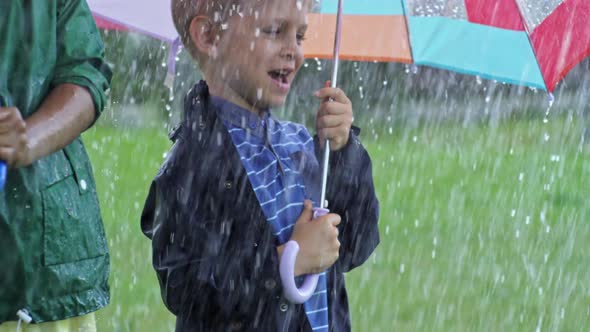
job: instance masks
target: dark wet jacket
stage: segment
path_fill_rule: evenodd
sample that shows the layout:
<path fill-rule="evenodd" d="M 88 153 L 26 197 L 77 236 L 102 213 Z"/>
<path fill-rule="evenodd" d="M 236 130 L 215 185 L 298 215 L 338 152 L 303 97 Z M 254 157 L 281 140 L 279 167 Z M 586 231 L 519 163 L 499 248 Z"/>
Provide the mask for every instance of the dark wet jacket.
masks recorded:
<path fill-rule="evenodd" d="M 237 151 L 226 129 L 209 100 L 208 87 L 201 81 L 189 93 L 185 101 L 185 116 L 180 126 L 171 136 L 175 142 L 166 160 L 152 183 L 141 219 L 142 230 L 153 242 L 153 264 L 158 276 L 164 301 L 169 310 L 177 316 L 177 331 L 309 331 L 309 327 L 303 305 L 290 304 L 283 298 L 278 266 L 277 241 L 253 191 Z M 374 192 L 370 158 L 360 143 L 355 133 L 351 133 L 348 145 L 332 155 L 328 193 L 331 211 L 343 217 L 339 226 L 341 246 L 340 258 L 327 274 L 330 326 L 332 331 L 350 331 L 349 309 L 343 274 L 360 265 L 369 257 L 379 242 L 378 225 L 378 202 Z"/>
<path fill-rule="evenodd" d="M 66 147 L 25 167 L 9 170 L 5 187 L 0 193 L 0 322 L 18 319 L 16 310 L 27 309 L 36 323 L 63 319 L 88 313 L 106 305 L 109 300 L 108 280 L 109 266 L 107 248 L 90 161 L 79 137 Z M 55 86 L 66 82 L 86 88 L 91 94 L 98 115 L 104 107 L 111 74 L 103 59 L 103 44 L 85 0 L 41 0 L 37 1 L 3 0 L 0 4 L 0 103 L 4 106 L 16 106 L 25 119 L 32 115 Z"/>

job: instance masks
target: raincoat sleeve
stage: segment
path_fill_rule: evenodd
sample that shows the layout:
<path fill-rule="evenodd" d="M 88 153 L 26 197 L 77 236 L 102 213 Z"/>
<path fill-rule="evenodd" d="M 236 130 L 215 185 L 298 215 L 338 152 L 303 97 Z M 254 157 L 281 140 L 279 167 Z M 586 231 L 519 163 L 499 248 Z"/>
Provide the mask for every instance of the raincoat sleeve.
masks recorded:
<path fill-rule="evenodd" d="M 104 60 L 104 48 L 102 40 L 85 0 L 60 0 L 57 7 L 57 62 L 54 76 L 52 82 L 52 86 L 67 83 L 74 84 L 86 88 L 91 95 L 95 108 L 95 121 L 104 108 L 106 101 L 106 92 L 110 86 L 112 72 Z"/>
<path fill-rule="evenodd" d="M 278 271 L 278 257 L 271 233 L 266 234 L 243 221 L 251 215 L 246 212 L 238 222 L 229 206 L 235 204 L 232 200 L 219 202 L 206 182 L 214 175 L 200 168 L 180 170 L 181 164 L 187 164 L 187 155 L 176 160 L 177 167 L 165 167 L 153 182 L 141 217 L 142 231 L 152 240 L 153 266 L 157 273 L 164 302 L 170 311 L 180 317 L 206 317 L 211 320 L 215 319 L 240 317 L 246 320 L 252 317 L 252 311 L 264 304 L 264 299 L 280 297 L 280 277 Z M 211 170 L 209 162 L 202 162 L 202 167 Z M 175 146 L 169 155 L 175 155 Z"/>
<path fill-rule="evenodd" d="M 327 193 L 330 211 L 341 216 L 342 220 L 339 226 L 339 239 L 341 243 L 340 256 L 334 266 L 337 272 L 347 272 L 363 264 L 372 253 L 380 241 L 378 228 L 379 204 L 375 191 L 373 180 L 371 159 L 359 140 L 358 135 L 361 130 L 353 126 L 347 146 L 331 154 Z M 321 160 L 319 142 L 316 134 L 314 141 L 318 160 Z"/>

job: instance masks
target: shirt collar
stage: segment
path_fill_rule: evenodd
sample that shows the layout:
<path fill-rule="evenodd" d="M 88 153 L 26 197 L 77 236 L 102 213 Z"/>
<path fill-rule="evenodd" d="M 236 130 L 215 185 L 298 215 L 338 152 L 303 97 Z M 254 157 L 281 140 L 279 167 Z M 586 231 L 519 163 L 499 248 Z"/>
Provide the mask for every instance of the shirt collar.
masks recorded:
<path fill-rule="evenodd" d="M 253 134 L 260 137 L 265 137 L 266 130 L 271 122 L 270 110 L 265 110 L 261 117 L 250 111 L 227 100 L 217 96 L 211 96 L 210 99 L 211 103 L 218 109 L 218 116 L 226 123 L 228 123 L 234 126 L 248 130 Z"/>

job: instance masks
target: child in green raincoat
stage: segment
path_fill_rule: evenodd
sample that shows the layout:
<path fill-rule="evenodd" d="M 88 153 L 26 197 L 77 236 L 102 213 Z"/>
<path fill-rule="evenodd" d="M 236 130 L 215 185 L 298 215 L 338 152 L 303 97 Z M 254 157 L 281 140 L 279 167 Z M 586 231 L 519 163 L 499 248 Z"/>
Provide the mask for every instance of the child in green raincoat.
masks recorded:
<path fill-rule="evenodd" d="M 106 242 L 90 163 L 80 137 L 81 133 L 92 125 L 103 109 L 106 99 L 105 92 L 110 85 L 111 72 L 103 60 L 103 44 L 86 2 L 82 0 L 45 0 L 41 1 L 0 1 L 0 160 L 4 160 L 9 169 L 5 186 L 0 193 L 0 324 L 0 331 L 12 331 L 24 321 L 35 325 L 23 325 L 23 331 L 92 331 L 96 330 L 93 313 L 109 303 L 109 288 L 108 284 L 109 262 Z"/>

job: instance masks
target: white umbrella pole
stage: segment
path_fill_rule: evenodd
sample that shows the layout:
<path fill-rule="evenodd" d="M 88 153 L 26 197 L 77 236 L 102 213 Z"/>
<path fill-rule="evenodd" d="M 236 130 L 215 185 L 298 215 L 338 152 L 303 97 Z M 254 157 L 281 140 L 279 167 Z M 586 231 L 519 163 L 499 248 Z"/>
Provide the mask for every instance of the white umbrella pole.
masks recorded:
<path fill-rule="evenodd" d="M 338 5 L 336 27 L 334 46 L 333 61 L 332 73 L 331 82 L 331 87 L 334 88 L 337 86 L 337 81 L 339 65 L 339 57 L 341 41 L 342 20 L 343 10 L 343 0 L 338 0 Z M 330 151 L 330 141 L 326 139 L 324 150 L 324 154 L 322 178 L 322 188 L 321 193 L 320 208 L 327 208 L 326 194 L 329 165 Z"/>

